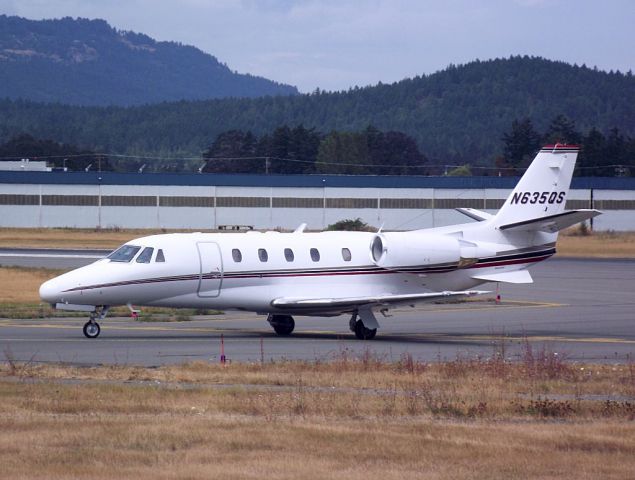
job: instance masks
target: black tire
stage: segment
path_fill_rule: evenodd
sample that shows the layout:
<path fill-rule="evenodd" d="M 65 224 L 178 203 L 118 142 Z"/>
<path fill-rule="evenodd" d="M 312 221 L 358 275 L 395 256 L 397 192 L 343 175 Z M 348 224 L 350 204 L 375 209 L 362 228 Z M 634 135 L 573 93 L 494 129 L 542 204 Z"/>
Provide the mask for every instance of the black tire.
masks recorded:
<path fill-rule="evenodd" d="M 355 324 L 355 335 L 358 339 L 363 340 L 371 340 L 376 337 L 377 329 L 372 329 L 366 328 L 362 321 L 358 320 Z"/>
<path fill-rule="evenodd" d="M 99 336 L 100 332 L 100 327 L 98 323 L 96 322 L 90 322 L 90 321 L 85 323 L 83 327 L 83 331 L 84 335 L 88 338 L 96 338 Z"/>
<path fill-rule="evenodd" d="M 273 328 L 276 333 L 281 336 L 286 336 L 290 335 L 293 331 L 295 327 L 295 322 L 292 316 L 284 315 L 272 315 L 269 322 Z"/>

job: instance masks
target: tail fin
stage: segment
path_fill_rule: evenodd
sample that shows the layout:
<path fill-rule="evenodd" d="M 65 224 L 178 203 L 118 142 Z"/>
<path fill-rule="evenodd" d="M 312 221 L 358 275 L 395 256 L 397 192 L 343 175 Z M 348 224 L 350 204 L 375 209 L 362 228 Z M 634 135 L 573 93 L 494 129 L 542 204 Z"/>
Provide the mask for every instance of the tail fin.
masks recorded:
<path fill-rule="evenodd" d="M 579 150 L 579 146 L 555 144 L 543 147 L 537 155 L 515 188 L 502 207 L 493 219 L 494 226 L 499 227 L 531 221 L 560 214 L 564 211 L 577 156 Z"/>

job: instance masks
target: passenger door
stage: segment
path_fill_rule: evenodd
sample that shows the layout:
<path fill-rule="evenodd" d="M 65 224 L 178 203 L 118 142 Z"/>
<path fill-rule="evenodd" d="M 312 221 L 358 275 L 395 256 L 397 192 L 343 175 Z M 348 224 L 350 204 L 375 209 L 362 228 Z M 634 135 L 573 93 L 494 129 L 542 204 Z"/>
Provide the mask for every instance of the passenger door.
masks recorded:
<path fill-rule="evenodd" d="M 214 242 L 197 242 L 197 246 L 200 264 L 199 281 L 197 292 L 198 296 L 207 298 L 212 297 L 219 297 L 223 279 L 223 270 L 222 259 L 219 245 Z"/>

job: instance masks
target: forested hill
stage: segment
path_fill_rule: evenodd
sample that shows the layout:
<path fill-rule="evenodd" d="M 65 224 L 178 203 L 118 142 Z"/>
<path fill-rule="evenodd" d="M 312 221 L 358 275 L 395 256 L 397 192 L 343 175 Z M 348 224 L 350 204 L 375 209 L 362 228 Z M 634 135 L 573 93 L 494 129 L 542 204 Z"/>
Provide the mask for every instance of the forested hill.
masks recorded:
<path fill-rule="evenodd" d="M 490 165 L 502 149 L 501 138 L 515 119 L 529 118 L 538 131 L 544 131 L 555 117 L 562 114 L 574 121 L 577 130 L 586 133 L 592 126 L 605 133 L 616 126 L 625 135 L 635 135 L 635 79 L 632 74 L 608 73 L 585 67 L 530 57 L 514 57 L 452 66 L 434 74 L 401 81 L 391 85 L 380 85 L 335 93 L 316 92 L 310 95 L 168 103 L 130 108 L 82 108 L 0 100 L 0 141 L 22 132 L 105 152 L 199 154 L 209 146 L 220 132 L 237 129 L 260 135 L 272 131 L 280 125 L 300 125 L 326 133 L 332 130 L 362 130 L 370 124 L 383 131 L 401 131 L 415 138 L 422 153 L 433 162 L 464 163 Z"/>
<path fill-rule="evenodd" d="M 134 105 L 186 99 L 192 100 L 231 97 L 255 97 L 267 95 L 289 95 L 298 93 L 295 87 L 279 84 L 263 78 L 235 73 L 212 56 L 193 47 L 171 42 L 158 42 L 145 35 L 131 32 L 117 31 L 102 20 L 74 19 L 70 18 L 36 21 L 0 15 L 0 97 L 20 98 L 46 102 L 58 102 L 79 105 Z"/>

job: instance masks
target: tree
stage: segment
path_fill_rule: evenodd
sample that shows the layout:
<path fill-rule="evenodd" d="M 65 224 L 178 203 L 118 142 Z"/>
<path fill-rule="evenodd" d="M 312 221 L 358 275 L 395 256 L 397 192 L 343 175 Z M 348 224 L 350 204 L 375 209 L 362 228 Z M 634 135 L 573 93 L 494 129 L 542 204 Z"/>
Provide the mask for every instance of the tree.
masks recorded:
<path fill-rule="evenodd" d="M 472 171 L 471 173 L 470 165 L 466 164 L 466 165 L 459 166 L 455 168 L 448 172 L 447 176 L 472 176 Z"/>
<path fill-rule="evenodd" d="M 367 172 L 367 167 L 365 166 L 369 160 L 368 146 L 365 135 L 358 133 L 333 131 L 322 140 L 319 147 L 317 158 L 316 171 L 323 173 L 350 174 L 362 174 Z"/>
<path fill-rule="evenodd" d="M 540 136 L 536 131 L 530 119 L 526 118 L 520 121 L 515 119 L 512 123 L 510 132 L 503 134 L 502 140 L 504 144 L 503 154 L 504 164 L 498 166 L 504 167 L 506 166 L 516 168 L 525 166 L 529 164 L 536 152 L 541 147 Z"/>
<path fill-rule="evenodd" d="M 581 149 L 576 166 L 576 174 L 584 176 L 597 176 L 605 174 L 604 169 L 598 168 L 605 164 L 605 158 L 606 140 L 603 134 L 595 128 L 592 128 L 582 140 Z"/>
<path fill-rule="evenodd" d="M 340 220 L 332 224 L 328 225 L 326 230 L 333 231 L 376 231 L 376 229 L 370 226 L 359 218 L 353 219 L 348 219 Z"/>
<path fill-rule="evenodd" d="M 28 134 L 20 134 L 11 138 L 7 142 L 0 146 L 0 158 L 7 160 L 18 160 L 21 158 L 28 158 L 32 160 L 42 160 L 46 161 L 48 165 L 59 168 L 65 167 L 69 170 L 74 171 L 86 169 L 90 164 L 94 170 L 99 169 L 103 171 L 113 170 L 110 161 L 107 155 L 98 155 L 94 152 L 90 150 L 82 149 L 74 145 L 62 144 L 56 142 L 52 140 L 46 140 L 38 139 Z"/>
<path fill-rule="evenodd" d="M 286 125 L 284 125 L 275 129 L 271 135 L 266 135 L 261 138 L 258 149 L 260 156 L 270 157 L 270 172 L 289 174 L 310 173 L 314 171 L 314 163 L 317 157 L 321 136 L 313 129 L 306 129 L 303 125 L 299 125 L 292 129 Z"/>
<path fill-rule="evenodd" d="M 370 173 L 380 175 L 398 175 L 412 173 L 423 173 L 420 167 L 425 163 L 426 159 L 421 153 L 418 148 L 415 140 L 411 137 L 401 132 L 391 131 L 384 133 L 371 126 L 369 126 L 363 133 L 365 134 L 368 147 L 369 157 L 369 163 L 378 167 L 371 167 Z"/>
<path fill-rule="evenodd" d="M 580 133 L 576 130 L 574 121 L 561 114 L 553 119 L 546 132 L 543 139 L 545 144 L 554 144 L 558 143 L 563 144 L 578 145 L 581 143 L 582 137 Z"/>
<path fill-rule="evenodd" d="M 626 158 L 627 148 L 627 139 L 622 135 L 617 127 L 615 127 L 610 130 L 606 140 L 604 163 L 607 167 L 603 171 L 605 175 L 622 175 L 627 173 L 621 170 L 629 163 L 629 159 Z M 608 167 L 608 165 L 619 165 L 619 167 Z"/>
<path fill-rule="evenodd" d="M 231 130 L 218 135 L 213 143 L 203 155 L 207 162 L 202 171 L 206 173 L 263 173 L 265 169 L 264 160 L 253 158 L 257 156 L 256 149 L 257 140 L 251 132 L 246 132 L 239 130 Z"/>

